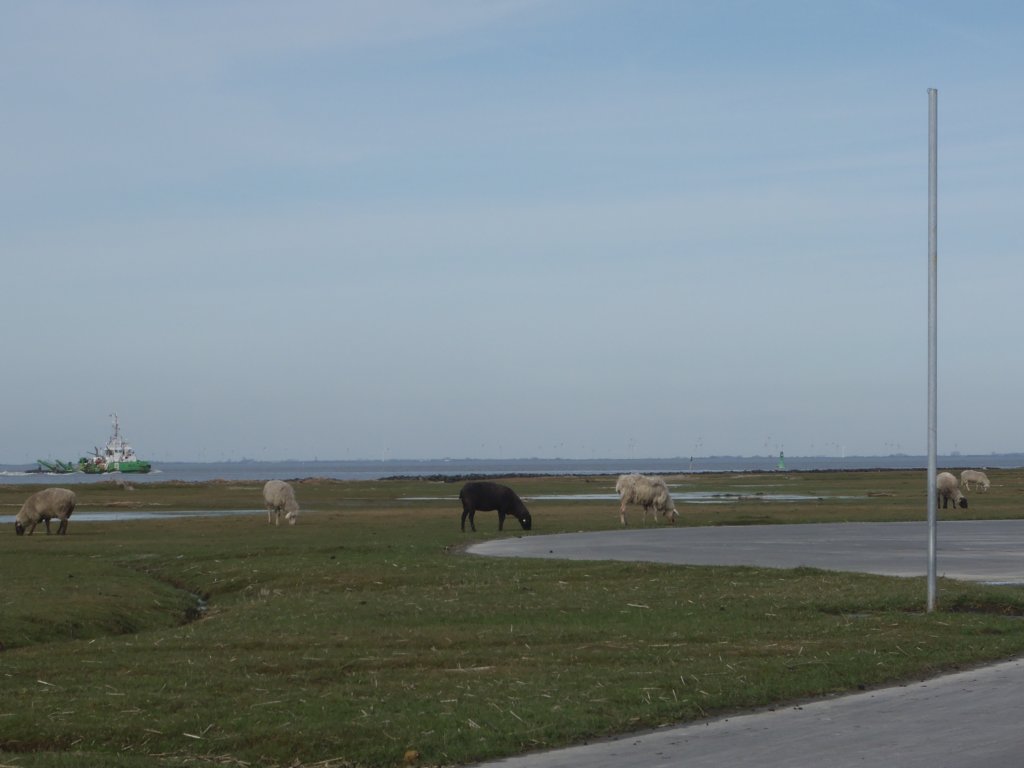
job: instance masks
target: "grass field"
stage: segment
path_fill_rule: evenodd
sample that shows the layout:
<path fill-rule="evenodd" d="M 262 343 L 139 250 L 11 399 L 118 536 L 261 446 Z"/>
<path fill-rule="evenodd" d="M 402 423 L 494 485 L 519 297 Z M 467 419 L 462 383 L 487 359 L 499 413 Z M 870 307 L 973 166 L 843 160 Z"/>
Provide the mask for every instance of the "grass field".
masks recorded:
<path fill-rule="evenodd" d="M 617 502 L 557 499 L 531 502 L 535 530 L 524 534 L 512 519 L 499 535 L 494 513 L 477 514 L 478 534 L 459 533 L 458 484 L 409 480 L 370 482 L 305 481 L 294 484 L 304 511 L 297 526 L 268 527 L 265 514 L 189 519 L 70 524 L 68 537 L 0 535 L 0 766 L 396 766 L 410 748 L 421 753 L 421 765 L 456 765 L 741 710 L 892 683 L 1020 654 L 1024 648 L 1024 595 L 1019 589 L 940 581 L 940 611 L 925 614 L 925 581 L 817 571 L 490 559 L 464 555 L 463 544 L 490 537 L 619 528 Z M 675 492 L 704 491 L 717 503 L 680 505 L 683 526 L 924 519 L 923 471 L 680 476 L 669 478 Z M 132 491 L 104 482 L 76 487 L 80 512 L 104 510 L 257 509 L 261 503 L 258 483 L 140 484 Z M 1024 471 L 991 472 L 991 492 L 971 495 L 970 509 L 943 512 L 943 519 L 1020 518 Z M 613 476 L 508 479 L 522 496 L 611 493 Z M 34 487 L 0 484 L 0 514 L 13 514 Z M 800 501 L 769 501 L 776 494 L 808 497 Z"/>

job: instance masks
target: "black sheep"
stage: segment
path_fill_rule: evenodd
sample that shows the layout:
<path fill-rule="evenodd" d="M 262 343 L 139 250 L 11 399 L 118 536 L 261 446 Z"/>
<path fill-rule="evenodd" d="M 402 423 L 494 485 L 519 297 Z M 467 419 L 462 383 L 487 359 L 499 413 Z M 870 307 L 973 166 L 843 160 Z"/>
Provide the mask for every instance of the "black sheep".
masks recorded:
<path fill-rule="evenodd" d="M 464 532 L 467 516 L 472 530 L 476 532 L 474 519 L 475 511 L 498 511 L 499 531 L 503 529 L 504 518 L 509 514 L 517 519 L 524 530 L 531 530 L 532 522 L 530 513 L 520 498 L 512 489 L 497 483 L 486 481 L 473 481 L 465 484 L 460 491 L 459 497 L 463 507 L 461 527 Z"/>

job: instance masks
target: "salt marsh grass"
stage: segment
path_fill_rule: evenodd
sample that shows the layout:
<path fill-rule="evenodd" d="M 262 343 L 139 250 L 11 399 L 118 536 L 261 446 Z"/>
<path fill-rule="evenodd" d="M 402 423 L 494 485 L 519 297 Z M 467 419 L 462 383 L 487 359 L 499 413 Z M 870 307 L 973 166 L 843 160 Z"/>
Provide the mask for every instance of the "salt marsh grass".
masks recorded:
<path fill-rule="evenodd" d="M 619 527 L 616 502 L 545 501 L 531 504 L 536 530 L 497 532 L 496 517 L 479 514 L 477 535 L 459 533 L 458 484 L 397 481 L 296 483 L 302 515 L 296 527 L 269 527 L 264 516 L 76 524 L 73 516 L 67 537 L 0 535 L 3 582 L 0 607 L 0 764 L 24 766 L 394 766 L 408 749 L 419 750 L 424 765 L 455 765 L 755 707 L 769 706 L 910 679 L 1019 654 L 1024 648 L 1024 599 L 1018 589 L 942 582 L 942 611 L 924 614 L 924 580 L 800 570 L 684 567 L 651 564 L 506 560 L 467 556 L 462 545 L 488 537 Z M 675 488 L 743 494 L 741 499 L 680 509 L 683 525 L 923 518 L 923 472 L 669 477 Z M 244 509 L 259 506 L 261 484 L 148 484 L 130 492 L 100 483 L 76 488 L 80 509 Z M 990 471 L 994 488 L 963 514 L 1015 517 L 1024 476 Z M 524 496 L 597 492 L 614 486 L 614 478 L 517 478 L 506 481 Z M 0 514 L 35 489 L 0 486 Z M 763 502 L 756 495 L 780 492 L 812 498 L 810 502 Z"/>

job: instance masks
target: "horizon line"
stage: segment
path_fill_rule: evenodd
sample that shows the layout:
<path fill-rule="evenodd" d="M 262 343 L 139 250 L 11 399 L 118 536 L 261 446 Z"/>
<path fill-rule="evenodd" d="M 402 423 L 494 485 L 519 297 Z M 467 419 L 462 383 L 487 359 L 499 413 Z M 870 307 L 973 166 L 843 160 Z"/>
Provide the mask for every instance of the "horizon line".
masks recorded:
<path fill-rule="evenodd" d="M 778 459 L 779 454 L 713 454 L 701 456 L 692 455 L 632 457 L 616 456 L 588 457 L 554 457 L 532 456 L 500 457 L 456 457 L 446 456 L 426 458 L 400 457 L 376 458 L 369 457 L 353 458 L 293 458 L 259 459 L 244 457 L 229 459 L 149 459 L 150 463 L 177 464 L 213 464 L 332 463 L 341 464 L 350 463 L 368 464 L 479 462 L 613 462 L 678 461 L 682 462 L 729 459 Z M 797 454 L 783 455 L 788 460 L 833 460 L 895 458 L 908 459 L 925 458 L 928 454 L 899 452 L 884 454 Z M 974 457 L 1024 456 L 1024 451 L 995 451 L 984 453 L 954 451 L 938 455 L 950 459 Z M 27 462 L 0 462 L 0 466 L 23 466 Z"/>

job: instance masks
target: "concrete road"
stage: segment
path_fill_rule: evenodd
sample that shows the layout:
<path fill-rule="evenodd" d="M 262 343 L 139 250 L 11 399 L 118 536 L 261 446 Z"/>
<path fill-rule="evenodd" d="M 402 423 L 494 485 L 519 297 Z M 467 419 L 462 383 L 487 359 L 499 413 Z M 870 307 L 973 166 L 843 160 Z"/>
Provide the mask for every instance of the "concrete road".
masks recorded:
<path fill-rule="evenodd" d="M 676 727 L 555 751 L 528 755 L 487 764 L 496 768 L 655 768 L 659 766 L 758 768 L 893 766 L 906 768 L 1019 768 L 1024 765 L 1024 736 L 1018 712 L 1024 689 L 1024 660 L 1014 661 L 907 685 Z M 636 529 L 494 540 L 470 546 L 470 553 L 495 556 L 644 561 L 705 565 L 745 565 L 786 568 L 802 566 L 900 576 L 925 576 L 927 569 L 927 527 L 925 523 L 853 524 Z M 1024 584 L 1024 521 L 941 522 L 938 527 L 937 571 L 940 576 L 994 583 Z"/>
<path fill-rule="evenodd" d="M 807 567 L 898 576 L 924 576 L 927 572 L 927 523 L 856 523 L 704 527 L 663 527 L 550 535 L 534 535 L 483 542 L 468 548 L 474 554 L 510 557 L 642 561 L 700 565 L 743 565 L 784 568 Z M 937 575 L 965 580 L 1024 584 L 1024 520 L 994 521 L 940 522 L 937 528 Z"/>
<path fill-rule="evenodd" d="M 1014 661 L 970 672 L 960 673 L 902 687 L 879 690 L 770 711 L 698 723 L 561 750 L 532 754 L 486 764 L 495 768 L 743 768 L 803 768 L 813 766 L 832 768 L 1018 768 L 1024 764 L 1024 734 L 1021 729 L 1019 711 L 1024 673 L 1024 662 Z"/>

